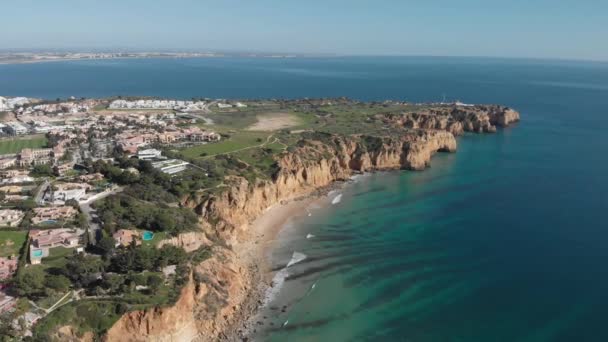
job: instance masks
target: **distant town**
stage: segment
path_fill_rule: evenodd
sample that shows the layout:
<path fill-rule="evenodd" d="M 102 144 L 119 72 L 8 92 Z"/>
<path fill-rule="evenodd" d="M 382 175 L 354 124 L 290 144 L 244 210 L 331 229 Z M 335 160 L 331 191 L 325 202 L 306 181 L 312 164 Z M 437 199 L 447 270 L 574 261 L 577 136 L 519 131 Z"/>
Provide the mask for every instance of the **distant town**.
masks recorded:
<path fill-rule="evenodd" d="M 77 60 L 123 59 L 160 58 L 202 58 L 225 57 L 249 57 L 272 58 L 292 58 L 297 56 L 292 54 L 258 53 L 245 53 L 199 52 L 101 52 L 40 52 L 20 51 L 4 52 L 0 51 L 0 64 L 32 63 L 43 62 Z"/>

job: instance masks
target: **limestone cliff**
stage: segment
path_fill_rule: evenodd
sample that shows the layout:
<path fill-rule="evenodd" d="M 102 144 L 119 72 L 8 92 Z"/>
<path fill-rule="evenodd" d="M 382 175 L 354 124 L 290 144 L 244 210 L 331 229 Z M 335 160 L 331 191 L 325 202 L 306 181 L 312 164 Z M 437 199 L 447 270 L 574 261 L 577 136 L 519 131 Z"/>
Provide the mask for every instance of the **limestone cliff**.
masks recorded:
<path fill-rule="evenodd" d="M 200 215 L 204 233 L 197 233 L 163 242 L 193 249 L 208 243 L 207 237 L 228 246 L 234 245 L 250 223 L 272 205 L 310 193 L 336 181 L 348 179 L 353 173 L 377 170 L 390 170 L 397 169 L 422 170 L 428 166 L 432 155 L 437 152 L 454 152 L 457 147 L 455 136 L 465 131 L 482 132 L 493 132 L 497 126 L 505 126 L 519 119 L 519 114 L 511 109 L 495 106 L 476 106 L 472 108 L 458 108 L 451 106 L 434 113 L 413 113 L 393 115 L 384 115 L 378 118 L 401 128 L 403 134 L 392 134 L 384 136 L 370 136 L 366 135 L 344 136 L 316 133 L 305 134 L 295 148 L 277 156 L 278 171 L 270 178 L 251 181 L 241 177 L 229 177 L 224 181 L 228 186 L 184 198 L 182 205 L 192 208 Z M 199 265 L 175 305 L 167 308 L 159 308 L 127 313 L 107 332 L 107 341 L 214 341 L 224 337 L 223 332 L 237 320 L 247 302 L 248 295 L 259 279 L 255 279 L 245 263 L 226 247 L 215 247 L 213 257 Z"/>

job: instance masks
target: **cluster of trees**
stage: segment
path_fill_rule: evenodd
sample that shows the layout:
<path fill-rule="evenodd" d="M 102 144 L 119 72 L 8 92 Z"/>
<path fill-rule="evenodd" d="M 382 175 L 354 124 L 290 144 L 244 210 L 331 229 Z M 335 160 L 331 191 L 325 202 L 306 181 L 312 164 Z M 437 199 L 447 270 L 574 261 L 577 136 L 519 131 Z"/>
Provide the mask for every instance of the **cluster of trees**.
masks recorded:
<path fill-rule="evenodd" d="M 38 298 L 47 296 L 51 296 L 57 293 L 62 293 L 68 290 L 71 284 L 69 278 L 62 274 L 56 274 L 46 273 L 41 267 L 31 267 L 29 268 L 20 268 L 16 276 L 13 280 L 13 284 L 19 295 L 31 298 Z"/>
<path fill-rule="evenodd" d="M 96 204 L 97 212 L 102 222 L 104 230 L 110 235 L 119 229 L 139 228 L 159 232 L 166 232 L 172 235 L 176 235 L 182 232 L 194 230 L 198 222 L 198 218 L 194 212 L 188 208 L 170 207 L 160 204 L 143 201 L 124 194 L 119 194 L 111 196 Z"/>
<path fill-rule="evenodd" d="M 137 285 L 148 286 L 153 295 L 164 284 L 164 278 L 156 273 L 142 273 L 146 272 L 159 272 L 168 265 L 176 265 L 176 285 L 182 285 L 186 281 L 189 271 L 187 263 L 191 260 L 198 262 L 202 255 L 207 258 L 210 251 L 199 252 L 190 256 L 181 248 L 170 245 L 166 245 L 159 249 L 148 246 L 138 246 L 134 244 L 127 247 L 116 248 L 112 246 L 105 249 L 102 256 L 78 254 L 69 257 L 64 267 L 45 270 L 41 267 L 24 267 L 20 269 L 17 275 L 13 280 L 13 285 L 19 296 L 35 299 L 49 296 L 59 293 L 64 293 L 71 288 L 83 288 L 91 295 L 115 295 L 127 293 L 132 293 Z"/>

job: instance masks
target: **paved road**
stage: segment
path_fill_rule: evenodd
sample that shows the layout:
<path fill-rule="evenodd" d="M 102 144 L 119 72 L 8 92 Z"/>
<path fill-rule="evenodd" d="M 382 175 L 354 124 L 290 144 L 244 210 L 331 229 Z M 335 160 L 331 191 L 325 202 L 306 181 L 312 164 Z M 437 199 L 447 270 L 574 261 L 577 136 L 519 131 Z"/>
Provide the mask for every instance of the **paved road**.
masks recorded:
<path fill-rule="evenodd" d="M 39 187 L 38 191 L 34 197 L 34 201 L 39 205 L 43 205 L 42 200 L 43 200 L 43 196 L 50 184 L 50 183 L 46 178 L 45 180 L 41 186 Z"/>
<path fill-rule="evenodd" d="M 94 215 L 96 218 L 95 210 L 91 206 L 91 204 L 98 200 L 99 200 L 122 191 L 124 189 L 121 187 L 117 187 L 111 190 L 103 192 L 90 198 L 86 201 L 79 203 L 80 209 L 82 213 L 86 216 L 89 227 L 89 238 L 91 244 L 95 245 L 97 241 L 97 237 L 101 236 L 101 226 L 94 221 Z"/>

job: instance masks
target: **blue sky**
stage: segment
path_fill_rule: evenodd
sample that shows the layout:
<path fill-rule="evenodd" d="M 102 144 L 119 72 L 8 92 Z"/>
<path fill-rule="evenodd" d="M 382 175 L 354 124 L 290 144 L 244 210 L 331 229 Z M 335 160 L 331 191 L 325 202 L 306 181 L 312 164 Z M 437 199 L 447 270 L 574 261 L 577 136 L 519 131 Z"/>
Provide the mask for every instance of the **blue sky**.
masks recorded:
<path fill-rule="evenodd" d="M 608 1 L 604 0 L 384 0 L 171 0 L 1 0 L 0 31 L 0 48 L 74 48 L 189 49 L 366 55 L 446 55 L 587 59 L 608 60 Z"/>

